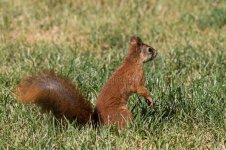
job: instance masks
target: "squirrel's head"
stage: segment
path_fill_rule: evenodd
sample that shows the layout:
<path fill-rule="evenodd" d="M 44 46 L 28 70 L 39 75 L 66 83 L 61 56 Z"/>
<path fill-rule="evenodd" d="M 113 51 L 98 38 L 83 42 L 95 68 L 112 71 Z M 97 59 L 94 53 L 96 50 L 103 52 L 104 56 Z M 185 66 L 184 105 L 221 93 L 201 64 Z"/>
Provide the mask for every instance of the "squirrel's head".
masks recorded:
<path fill-rule="evenodd" d="M 155 58 L 157 54 L 157 50 L 156 50 L 152 47 L 142 42 L 142 40 L 138 37 L 137 37 L 134 36 L 130 38 L 130 45 L 129 52 L 131 56 L 132 54 L 134 59 L 135 58 L 140 59 L 137 61 L 146 62 Z"/>

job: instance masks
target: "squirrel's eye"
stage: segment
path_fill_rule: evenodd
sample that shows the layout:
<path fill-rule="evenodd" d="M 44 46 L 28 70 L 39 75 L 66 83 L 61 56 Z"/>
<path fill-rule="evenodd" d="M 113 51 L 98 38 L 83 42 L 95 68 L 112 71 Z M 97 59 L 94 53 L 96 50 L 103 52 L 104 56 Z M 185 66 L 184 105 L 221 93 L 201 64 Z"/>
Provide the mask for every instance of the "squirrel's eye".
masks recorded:
<path fill-rule="evenodd" d="M 153 51 L 152 48 L 149 47 L 148 50 L 148 52 L 152 53 L 151 52 Z"/>

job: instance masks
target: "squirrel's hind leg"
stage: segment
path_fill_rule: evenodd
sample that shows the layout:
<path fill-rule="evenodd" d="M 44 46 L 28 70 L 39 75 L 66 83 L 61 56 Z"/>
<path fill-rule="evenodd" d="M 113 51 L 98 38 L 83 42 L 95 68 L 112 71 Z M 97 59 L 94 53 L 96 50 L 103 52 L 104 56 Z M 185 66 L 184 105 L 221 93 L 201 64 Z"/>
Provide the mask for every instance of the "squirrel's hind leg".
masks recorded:
<path fill-rule="evenodd" d="M 120 110 L 119 108 L 119 110 L 115 111 L 117 110 L 108 113 L 103 120 L 103 124 L 104 126 L 113 125 L 117 125 L 119 129 L 122 129 L 126 127 L 127 123 L 131 121 L 133 117 L 131 112 L 127 109 Z"/>

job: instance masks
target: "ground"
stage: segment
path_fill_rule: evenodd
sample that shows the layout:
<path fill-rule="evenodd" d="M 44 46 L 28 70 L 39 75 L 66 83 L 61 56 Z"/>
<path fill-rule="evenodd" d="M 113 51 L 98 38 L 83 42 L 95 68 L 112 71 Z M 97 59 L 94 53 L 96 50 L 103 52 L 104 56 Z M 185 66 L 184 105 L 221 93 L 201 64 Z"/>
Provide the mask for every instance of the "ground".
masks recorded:
<path fill-rule="evenodd" d="M 85 1 L 81 0 L 74 1 L 52 0 L 0 0 L 0 119 L 0 149 L 199 149 L 225 149 L 226 125 L 226 24 L 226 0 L 220 0 L 173 0 L 169 1 L 157 0 L 133 0 L 129 1 L 121 0 L 112 1 L 108 0 Z M 45 69 L 53 69 L 67 77 L 77 84 L 94 105 L 97 95 L 110 75 L 120 64 L 127 51 L 129 39 L 132 35 L 140 36 L 144 41 L 158 50 L 159 54 L 152 62 L 148 62 L 145 66 L 145 82 L 155 99 L 156 105 L 154 110 L 150 110 L 142 97 L 135 95 L 131 97 L 128 106 L 135 116 L 133 121 L 124 131 L 118 131 L 114 128 L 105 128 L 101 127 L 95 128 L 90 125 L 81 126 L 76 123 L 61 125 L 55 122 L 52 114 L 42 114 L 38 108 L 34 106 L 23 105 L 16 102 L 14 92 L 16 86 L 22 78 L 30 73 Z"/>

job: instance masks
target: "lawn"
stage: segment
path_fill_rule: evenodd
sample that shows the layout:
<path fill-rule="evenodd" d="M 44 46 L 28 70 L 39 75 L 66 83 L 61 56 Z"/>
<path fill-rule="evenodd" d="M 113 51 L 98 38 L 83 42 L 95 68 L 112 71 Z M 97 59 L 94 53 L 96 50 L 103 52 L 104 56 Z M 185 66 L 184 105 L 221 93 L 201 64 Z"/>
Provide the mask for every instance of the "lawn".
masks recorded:
<path fill-rule="evenodd" d="M 123 0 L 98 0 L 94 1 L 72 0 L 0 0 L 0 140 L 0 149 L 225 149 L 226 141 L 226 36 L 226 0 L 173 0 L 169 1 L 159 0 L 133 0 L 129 1 Z M 145 83 L 153 95 L 156 103 L 154 110 L 150 110 L 143 98 L 135 94 L 131 96 L 128 105 L 134 116 L 134 119 L 125 130 L 119 131 L 114 128 L 93 127 L 89 124 L 82 126 L 75 122 L 67 125 L 57 124 L 52 114 L 42 114 L 39 108 L 32 105 L 23 105 L 16 102 L 14 91 L 21 78 L 31 73 L 44 69 L 53 69 L 57 72 L 66 76 L 75 82 L 94 105 L 97 97 L 103 85 L 111 74 L 121 63 L 123 58 L 127 51 L 129 38 L 133 35 L 140 36 L 143 40 L 158 50 L 158 56 L 152 61 L 145 64 Z"/>

